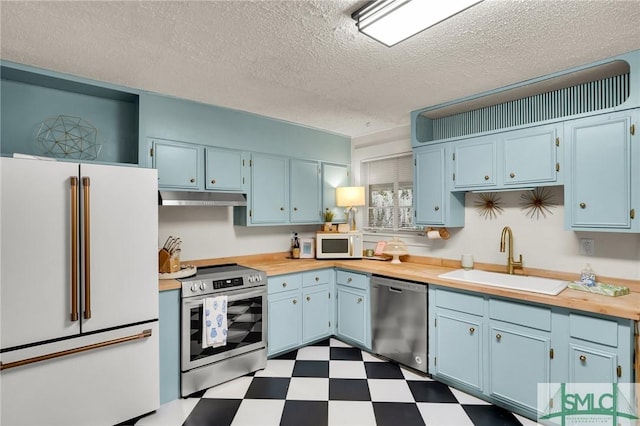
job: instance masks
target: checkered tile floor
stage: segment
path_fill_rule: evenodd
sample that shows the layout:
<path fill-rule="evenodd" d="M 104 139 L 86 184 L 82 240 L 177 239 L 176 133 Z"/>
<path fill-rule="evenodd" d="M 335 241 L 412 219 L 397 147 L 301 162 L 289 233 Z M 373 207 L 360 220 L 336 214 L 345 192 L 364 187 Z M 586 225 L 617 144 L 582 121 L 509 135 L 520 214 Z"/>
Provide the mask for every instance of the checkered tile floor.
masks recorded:
<path fill-rule="evenodd" d="M 242 377 L 196 394 L 189 398 L 176 400 L 164 405 L 155 413 L 139 420 L 135 426 L 161 426 L 290 425 L 300 426 L 353 425 L 407 426 L 416 425 L 449 425 L 453 426 L 472 425 L 494 426 L 503 425 L 535 425 L 532 421 L 495 406 L 421 375 L 375 357 L 368 353 L 332 338 L 269 360 L 266 368 L 251 375 Z"/>

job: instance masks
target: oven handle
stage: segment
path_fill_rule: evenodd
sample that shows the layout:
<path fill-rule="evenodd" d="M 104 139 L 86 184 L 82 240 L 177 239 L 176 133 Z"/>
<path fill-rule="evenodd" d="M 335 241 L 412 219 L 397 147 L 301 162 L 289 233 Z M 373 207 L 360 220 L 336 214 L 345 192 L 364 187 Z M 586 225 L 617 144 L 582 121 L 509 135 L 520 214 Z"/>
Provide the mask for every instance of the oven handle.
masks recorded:
<path fill-rule="evenodd" d="M 261 287 L 257 290 L 250 291 L 242 290 L 236 291 L 230 294 L 227 294 L 229 302 L 233 301 L 245 299 L 258 296 L 265 296 L 267 293 L 266 285 L 265 287 Z M 203 296 L 187 299 L 183 299 L 183 304 L 187 307 L 191 307 L 200 306 L 205 298 L 205 295 L 201 295 Z M 215 293 L 218 294 L 225 294 L 223 293 Z"/>

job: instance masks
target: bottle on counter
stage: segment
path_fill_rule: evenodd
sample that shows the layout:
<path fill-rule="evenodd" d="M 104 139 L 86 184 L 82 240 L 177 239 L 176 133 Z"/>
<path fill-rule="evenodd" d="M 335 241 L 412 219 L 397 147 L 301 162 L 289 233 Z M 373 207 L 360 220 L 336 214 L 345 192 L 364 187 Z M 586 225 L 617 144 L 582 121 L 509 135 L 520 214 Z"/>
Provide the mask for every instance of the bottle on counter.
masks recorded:
<path fill-rule="evenodd" d="M 291 254 L 292 254 L 292 258 L 297 259 L 301 258 L 300 257 L 300 244 L 299 240 L 298 235 L 297 233 L 294 233 L 294 238 L 293 238 Z"/>
<path fill-rule="evenodd" d="M 590 264 L 586 264 L 585 268 L 581 271 L 581 274 L 580 279 L 581 283 L 587 286 L 592 287 L 596 285 L 596 277 L 595 273 L 591 267 Z"/>

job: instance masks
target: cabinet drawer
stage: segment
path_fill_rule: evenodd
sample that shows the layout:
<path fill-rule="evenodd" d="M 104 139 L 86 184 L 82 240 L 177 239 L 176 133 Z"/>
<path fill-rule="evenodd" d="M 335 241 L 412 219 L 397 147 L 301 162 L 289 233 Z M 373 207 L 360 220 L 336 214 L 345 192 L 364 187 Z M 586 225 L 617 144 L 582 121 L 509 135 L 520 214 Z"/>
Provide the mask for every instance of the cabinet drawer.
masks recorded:
<path fill-rule="evenodd" d="M 569 313 L 570 335 L 571 337 L 602 344 L 614 347 L 618 347 L 618 337 L 617 322 L 612 320 Z"/>
<path fill-rule="evenodd" d="M 489 314 L 491 319 L 502 321 L 546 331 L 551 331 L 551 309 L 542 307 L 529 305 L 502 300 L 491 299 L 489 302 Z"/>
<path fill-rule="evenodd" d="M 314 286 L 312 285 L 328 284 L 330 281 L 330 274 L 334 271 L 327 269 L 323 270 L 320 270 L 308 272 L 302 274 L 302 286 L 305 287 Z"/>
<path fill-rule="evenodd" d="M 301 288 L 302 280 L 302 274 L 286 274 L 288 275 L 283 275 L 271 277 L 268 278 L 268 293 L 271 294 L 287 291 L 299 289 Z"/>
<path fill-rule="evenodd" d="M 338 270 L 337 272 L 336 279 L 337 284 L 344 285 L 365 290 L 369 288 L 369 277 L 366 275 L 357 273 Z"/>
<path fill-rule="evenodd" d="M 436 302 L 436 306 L 444 308 L 481 316 L 483 315 L 483 310 L 484 300 L 482 296 L 473 295 L 440 289 L 436 289 L 435 294 Z"/>

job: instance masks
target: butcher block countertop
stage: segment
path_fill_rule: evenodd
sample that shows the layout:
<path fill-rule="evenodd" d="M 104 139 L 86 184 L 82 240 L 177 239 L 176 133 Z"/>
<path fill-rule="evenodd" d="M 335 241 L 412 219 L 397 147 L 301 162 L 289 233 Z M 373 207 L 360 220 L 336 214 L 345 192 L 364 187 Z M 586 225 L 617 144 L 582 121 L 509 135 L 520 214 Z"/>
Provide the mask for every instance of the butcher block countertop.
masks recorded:
<path fill-rule="evenodd" d="M 568 288 L 555 296 L 467 283 L 439 278 L 438 275 L 460 268 L 460 261 L 454 260 L 413 256 L 404 256 L 400 265 L 384 261 L 366 259 L 358 260 L 335 260 L 291 259 L 288 253 L 273 253 L 269 254 L 195 260 L 182 263 L 200 266 L 234 263 L 264 271 L 270 276 L 310 271 L 320 269 L 336 267 L 364 273 L 379 275 L 422 283 L 437 284 L 443 286 L 549 305 L 563 307 L 640 321 L 640 281 L 615 278 L 599 277 L 599 281 L 628 286 L 632 294 L 616 297 L 612 297 L 589 293 Z M 525 268 L 522 273 L 541 277 L 568 280 L 578 279 L 577 273 L 572 274 L 553 271 Z M 180 282 L 176 280 L 159 280 L 159 291 L 180 289 Z M 505 265 L 475 263 L 475 268 L 504 273 Z"/>

